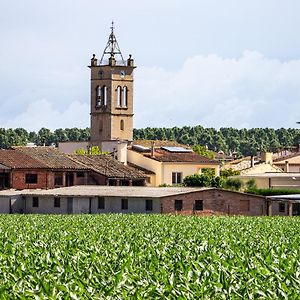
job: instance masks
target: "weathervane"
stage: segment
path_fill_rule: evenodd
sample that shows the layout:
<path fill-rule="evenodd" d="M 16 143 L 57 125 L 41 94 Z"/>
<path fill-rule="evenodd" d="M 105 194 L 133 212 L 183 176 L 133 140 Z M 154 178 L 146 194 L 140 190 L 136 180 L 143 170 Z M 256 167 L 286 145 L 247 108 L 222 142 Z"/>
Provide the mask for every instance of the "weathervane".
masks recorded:
<path fill-rule="evenodd" d="M 100 66 L 102 63 L 105 55 L 110 55 L 110 58 L 115 58 L 116 55 L 120 55 L 121 59 L 121 64 L 125 65 L 125 61 L 122 55 L 121 51 L 114 33 L 114 22 L 112 21 L 110 29 L 111 29 L 111 31 L 107 44 L 105 48 L 102 56 L 100 62 Z"/>

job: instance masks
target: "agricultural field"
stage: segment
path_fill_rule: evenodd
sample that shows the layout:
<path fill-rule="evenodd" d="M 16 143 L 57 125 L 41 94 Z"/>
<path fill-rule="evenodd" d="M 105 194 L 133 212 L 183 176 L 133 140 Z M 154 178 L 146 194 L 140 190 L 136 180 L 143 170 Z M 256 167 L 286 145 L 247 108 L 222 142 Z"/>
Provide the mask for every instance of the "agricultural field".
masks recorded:
<path fill-rule="evenodd" d="M 279 299 L 299 299 L 300 273 L 300 218 L 276 217 L 204 217 L 152 215 L 94 215 L 52 216 L 30 215 L 0 215 L 0 299 Z"/>

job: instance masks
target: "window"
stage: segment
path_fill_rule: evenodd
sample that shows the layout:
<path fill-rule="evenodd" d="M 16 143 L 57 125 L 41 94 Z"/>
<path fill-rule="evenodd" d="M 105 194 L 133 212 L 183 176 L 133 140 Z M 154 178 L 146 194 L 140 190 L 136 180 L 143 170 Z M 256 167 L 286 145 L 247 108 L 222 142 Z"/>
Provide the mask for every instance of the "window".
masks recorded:
<path fill-rule="evenodd" d="M 127 103 L 128 105 L 127 100 L 127 92 L 128 94 L 127 90 L 128 91 L 126 86 L 124 87 L 123 88 L 123 106 L 126 107 L 127 107 Z"/>
<path fill-rule="evenodd" d="M 145 206 L 146 211 L 152 211 L 153 209 L 153 203 L 152 199 L 146 199 Z"/>
<path fill-rule="evenodd" d="M 121 101 L 122 95 L 121 96 L 122 93 L 121 88 L 119 85 L 117 88 L 117 106 L 120 107 L 121 107 L 122 103 Z"/>
<path fill-rule="evenodd" d="M 182 173 L 180 172 L 172 172 L 172 184 L 178 184 L 182 183 Z"/>
<path fill-rule="evenodd" d="M 98 209 L 105 209 L 105 201 L 104 197 L 98 197 Z"/>
<path fill-rule="evenodd" d="M 60 207 L 60 197 L 54 197 L 54 207 Z"/>
<path fill-rule="evenodd" d="M 175 211 L 181 211 L 183 207 L 183 201 L 181 200 L 175 200 L 175 207 L 174 205 Z"/>
<path fill-rule="evenodd" d="M 203 209 L 203 200 L 195 200 L 195 210 L 200 211 L 204 210 Z"/>
<path fill-rule="evenodd" d="M 285 212 L 285 203 L 279 203 L 279 212 Z"/>
<path fill-rule="evenodd" d="M 127 210 L 128 208 L 128 199 L 121 199 L 121 209 L 123 210 Z"/>
<path fill-rule="evenodd" d="M 123 132 L 124 128 L 124 120 L 121 120 L 120 123 L 120 130 L 122 130 Z"/>
<path fill-rule="evenodd" d="M 39 198 L 37 197 L 33 197 L 32 200 L 32 207 L 38 207 L 39 205 Z"/>
<path fill-rule="evenodd" d="M 37 180 L 38 178 L 37 174 L 26 174 L 25 177 L 25 183 L 28 184 L 35 184 L 39 181 Z"/>
<path fill-rule="evenodd" d="M 101 106 L 102 94 L 102 90 L 101 86 L 98 86 L 97 89 L 96 105 L 96 107 L 100 107 Z"/>
<path fill-rule="evenodd" d="M 107 104 L 107 88 L 108 87 L 104 86 L 102 88 L 103 101 L 103 105 L 106 106 Z"/>
<path fill-rule="evenodd" d="M 63 174 L 61 173 L 55 173 L 54 176 L 54 185 L 57 186 L 62 186 L 63 184 Z"/>

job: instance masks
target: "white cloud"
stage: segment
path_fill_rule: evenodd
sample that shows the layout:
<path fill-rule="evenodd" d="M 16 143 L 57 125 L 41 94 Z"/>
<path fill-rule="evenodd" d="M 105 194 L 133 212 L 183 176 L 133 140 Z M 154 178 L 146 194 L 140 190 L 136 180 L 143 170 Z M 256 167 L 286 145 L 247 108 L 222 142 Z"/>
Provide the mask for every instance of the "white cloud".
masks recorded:
<path fill-rule="evenodd" d="M 226 59 L 216 55 L 200 56 L 195 56 L 186 60 L 182 67 L 177 71 L 169 72 L 160 68 L 143 68 L 137 69 L 136 79 L 135 110 L 135 126 L 139 128 L 149 126 L 153 127 L 164 126 L 168 127 L 200 124 L 206 127 L 277 127 L 295 127 L 295 122 L 300 119 L 300 60 L 293 60 L 286 62 L 270 59 L 255 51 L 245 51 L 239 59 Z"/>
<path fill-rule="evenodd" d="M 64 111 L 60 111 L 54 107 L 52 103 L 45 99 L 41 99 L 30 103 L 25 111 L 16 116 L 10 120 L 6 124 L 2 125 L 7 128 L 14 128 L 21 127 L 26 129 L 29 131 L 37 131 L 43 127 L 45 127 L 54 130 L 60 128 L 66 128 L 75 127 L 84 128 L 88 126 L 89 122 L 89 107 L 87 104 L 76 101 L 72 102 Z"/>
<path fill-rule="evenodd" d="M 217 55 L 195 56 L 186 60 L 180 69 L 171 72 L 159 67 L 145 68 L 140 67 L 136 69 L 135 80 L 134 105 L 134 126 L 138 128 L 145 127 L 167 127 L 199 124 L 206 127 L 276 127 L 296 127 L 296 121 L 300 121 L 300 60 L 293 60 L 286 62 L 270 59 L 255 51 L 245 51 L 240 58 L 234 59 L 223 58 Z M 83 128 L 89 126 L 89 101 L 81 102 L 73 99 L 89 99 L 88 81 L 78 70 L 79 75 L 70 80 L 68 76 L 56 76 L 61 84 L 55 84 L 53 89 L 51 80 L 45 80 L 45 90 L 41 89 L 34 99 L 42 99 L 31 102 L 27 100 L 33 96 L 28 91 L 8 103 L 12 106 L 21 100 L 25 107 L 16 111 L 13 117 L 11 112 L 7 114 L 8 118 L 3 118 L 0 126 L 9 127 L 22 127 L 28 130 L 38 130 L 43 126 L 51 129 L 71 127 L 79 127 Z M 47 99 L 40 97 L 47 90 Z"/>

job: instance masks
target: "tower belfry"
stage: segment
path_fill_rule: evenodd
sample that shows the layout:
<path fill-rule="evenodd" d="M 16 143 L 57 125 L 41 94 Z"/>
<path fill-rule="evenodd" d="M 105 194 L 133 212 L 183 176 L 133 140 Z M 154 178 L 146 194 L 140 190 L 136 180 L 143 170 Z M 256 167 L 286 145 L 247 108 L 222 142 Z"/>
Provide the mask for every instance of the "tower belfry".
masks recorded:
<path fill-rule="evenodd" d="M 103 58 L 104 60 L 105 55 L 110 55 L 110 58 L 115 58 L 119 55 L 121 59 L 120 62 L 122 62 L 124 66 L 125 65 L 126 65 L 121 51 L 114 33 L 114 22 L 112 22 L 111 31 L 108 41 L 101 58 L 100 63 L 101 65 L 103 62 Z"/>
<path fill-rule="evenodd" d="M 134 61 L 131 56 L 125 61 L 122 54 L 114 32 L 114 25 L 112 21 L 111 32 L 107 44 L 99 62 L 94 53 L 89 67 L 91 70 L 91 130 L 91 145 L 100 146 L 103 151 L 105 142 L 106 145 L 114 141 L 132 141 L 133 137 L 133 79 Z"/>

